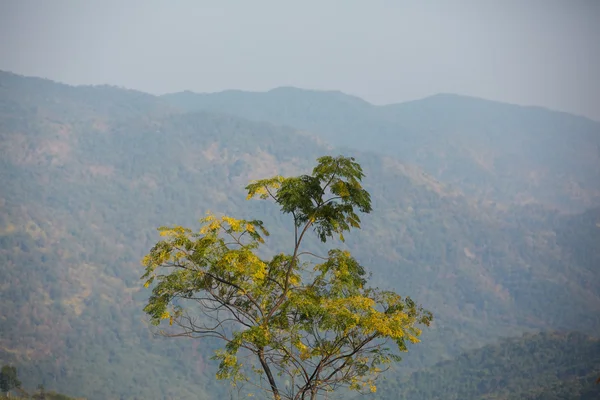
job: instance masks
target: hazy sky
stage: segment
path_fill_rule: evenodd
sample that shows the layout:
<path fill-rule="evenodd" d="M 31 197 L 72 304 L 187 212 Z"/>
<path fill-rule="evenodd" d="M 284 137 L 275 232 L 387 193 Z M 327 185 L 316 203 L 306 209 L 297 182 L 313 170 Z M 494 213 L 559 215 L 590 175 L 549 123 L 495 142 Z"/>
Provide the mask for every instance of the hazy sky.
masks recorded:
<path fill-rule="evenodd" d="M 293 86 L 316 89 L 334 89 L 357 95 L 376 104 L 405 101 L 441 92 L 465 94 L 519 104 L 538 105 L 585 115 L 600 120 L 600 0 L 496 0 L 438 0 L 289 1 L 113 0 L 38 0 L 0 0 L 0 69 L 27 75 L 39 76 L 72 84 L 92 84 L 107 83 L 159 94 L 183 90 L 209 92 L 227 89 L 266 90 L 279 86 Z"/>

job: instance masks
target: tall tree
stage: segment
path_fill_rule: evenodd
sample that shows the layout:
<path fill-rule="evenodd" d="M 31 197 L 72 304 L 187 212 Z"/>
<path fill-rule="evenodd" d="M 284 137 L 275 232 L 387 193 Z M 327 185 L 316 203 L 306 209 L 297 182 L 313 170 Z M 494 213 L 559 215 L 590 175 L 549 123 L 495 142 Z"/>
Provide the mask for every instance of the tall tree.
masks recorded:
<path fill-rule="evenodd" d="M 15 388 L 19 388 L 21 386 L 21 382 L 18 378 L 17 370 L 15 366 L 4 365 L 0 371 L 0 390 L 8 397 L 10 391 Z"/>
<path fill-rule="evenodd" d="M 375 380 L 393 361 L 399 361 L 399 352 L 407 350 L 407 342 L 416 343 L 421 332 L 417 325 L 429 325 L 433 316 L 409 298 L 367 286 L 366 270 L 347 250 L 331 249 L 325 258 L 306 251 L 301 244 L 311 229 L 323 243 L 337 235 L 343 241 L 343 233 L 361 225 L 357 212 L 367 213 L 371 211 L 370 195 L 362 186 L 363 171 L 354 158 L 325 156 L 320 158 L 311 175 L 284 178 L 280 176 L 252 182 L 247 186 L 248 198 L 270 199 L 279 205 L 282 212 L 293 217 L 293 245 L 288 253 L 279 253 L 267 260 L 259 256 L 259 247 L 269 235 L 261 220 L 244 220 L 210 214 L 202 220 L 202 226 L 198 232 L 179 226 L 158 228 L 164 239 L 158 242 L 143 259 L 145 286 L 155 285 L 144 309 L 156 326 L 166 319 L 169 325 L 160 332 L 165 336 L 222 339 L 227 344 L 213 357 L 220 362 L 217 378 L 252 383 L 271 393 L 274 399 L 311 399 L 343 387 L 358 391 L 376 391 Z M 249 380 L 250 372 L 258 374 L 259 380 Z"/>

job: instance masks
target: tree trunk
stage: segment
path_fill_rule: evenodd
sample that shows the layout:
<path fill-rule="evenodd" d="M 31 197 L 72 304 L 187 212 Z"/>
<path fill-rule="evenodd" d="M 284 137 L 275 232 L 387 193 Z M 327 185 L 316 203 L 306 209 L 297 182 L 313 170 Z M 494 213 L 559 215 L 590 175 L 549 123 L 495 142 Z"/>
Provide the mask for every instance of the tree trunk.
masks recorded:
<path fill-rule="evenodd" d="M 260 361 L 262 367 L 266 374 L 273 393 L 273 396 L 274 400 L 281 400 L 281 397 L 278 391 L 278 389 L 275 381 L 269 366 L 268 365 L 264 357 L 264 353 L 262 349 L 260 350 L 259 350 L 257 354 Z"/>

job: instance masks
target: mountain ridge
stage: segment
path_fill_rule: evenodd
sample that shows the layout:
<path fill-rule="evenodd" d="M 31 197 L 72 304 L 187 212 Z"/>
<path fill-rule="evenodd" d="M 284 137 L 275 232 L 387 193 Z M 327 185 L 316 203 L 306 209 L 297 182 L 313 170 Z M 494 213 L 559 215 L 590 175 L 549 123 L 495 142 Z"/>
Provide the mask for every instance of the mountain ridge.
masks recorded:
<path fill-rule="evenodd" d="M 0 84 L 0 185 L 9 190 L 0 192 L 0 307 L 7 311 L 0 316 L 0 361 L 16 362 L 29 375 L 22 380 L 32 387 L 44 380 L 47 387 L 91 398 L 209 398 L 226 393 L 226 387 L 216 385 L 210 355 L 216 343 L 154 340 L 142 320 L 141 305 L 149 293 L 141 289 L 139 260 L 157 238 L 155 227 L 176 223 L 190 227 L 208 211 L 263 219 L 272 234 L 266 250 L 280 249 L 289 229 L 289 221 L 266 202 L 245 202 L 243 188 L 249 180 L 280 174 L 293 175 L 307 171 L 319 155 L 337 153 L 355 156 L 367 175 L 364 185 L 372 193 L 374 212 L 364 218 L 362 231 L 348 235 L 345 245 L 373 274 L 372 283 L 410 296 L 435 313 L 434 327 L 423 335 L 423 343 L 407 354 L 401 368 L 426 366 L 501 337 L 534 330 L 573 328 L 591 334 L 600 328 L 600 282 L 593 265 L 600 250 L 594 246 L 597 231 L 588 214 L 566 215 L 540 204 L 494 204 L 486 199 L 463 191 L 392 154 L 382 154 L 369 149 L 341 149 L 338 143 L 326 146 L 294 127 L 204 110 L 184 111 L 153 97 L 138 97 L 120 89 L 47 87 L 26 80 L 30 92 Z M 307 250 L 319 253 L 325 250 L 317 240 L 308 240 Z"/>
<path fill-rule="evenodd" d="M 175 107 L 186 111 L 201 110 L 230 114 L 258 121 L 265 121 L 311 132 L 328 142 L 344 148 L 358 148 L 390 155 L 421 168 L 439 180 L 457 187 L 469 194 L 492 202 L 511 203 L 523 203 L 532 202 L 549 205 L 567 212 L 580 212 L 588 208 L 600 205 L 600 123 L 585 118 L 539 108 L 531 108 L 455 95 L 441 95 L 389 106 L 376 106 L 359 101 L 343 101 L 327 92 L 295 91 L 291 94 L 285 90 L 275 95 L 269 93 L 233 92 L 217 94 L 175 94 L 162 97 Z"/>
<path fill-rule="evenodd" d="M 189 90 L 185 90 L 156 94 L 150 93 L 140 89 L 134 89 L 123 86 L 110 84 L 106 83 L 102 84 L 72 84 L 42 77 L 25 75 L 6 70 L 0 70 L 0 75 L 11 76 L 14 78 L 20 78 L 53 84 L 63 85 L 74 88 L 101 88 L 116 89 L 141 94 L 158 98 L 163 98 L 181 94 L 204 95 L 214 95 L 236 93 L 255 95 L 282 92 L 314 93 L 319 94 L 332 94 L 342 98 L 347 98 L 373 107 L 380 108 L 392 107 L 441 98 L 450 98 L 480 101 L 503 105 L 571 116 L 580 119 L 584 119 L 596 123 L 600 122 L 589 117 L 571 112 L 546 107 L 538 105 L 513 103 L 479 96 L 448 92 L 440 92 L 417 98 L 398 102 L 382 103 L 377 103 L 371 102 L 357 95 L 350 94 L 340 90 L 316 89 L 312 89 L 286 85 L 263 90 L 254 90 L 226 89 L 208 92 Z"/>
<path fill-rule="evenodd" d="M 522 104 L 492 99 L 478 96 L 448 92 L 441 92 L 405 101 L 386 103 L 377 103 L 371 102 L 356 95 L 349 94 L 341 90 L 310 89 L 293 86 L 277 86 L 270 89 L 262 90 L 253 90 L 227 89 L 208 92 L 189 90 L 170 92 L 157 95 L 157 97 L 166 98 L 180 95 L 223 96 L 233 94 L 239 94 L 247 96 L 262 96 L 270 94 L 282 93 L 301 94 L 310 94 L 322 96 L 333 95 L 340 99 L 344 99 L 355 102 L 357 104 L 362 103 L 364 106 L 376 108 L 393 108 L 416 103 L 427 102 L 450 99 L 459 100 L 465 102 L 483 102 L 496 105 L 500 105 L 517 109 L 525 109 L 544 113 L 559 114 L 577 119 L 582 119 L 594 123 L 600 123 L 600 122 L 587 116 L 543 106 L 530 104 Z"/>

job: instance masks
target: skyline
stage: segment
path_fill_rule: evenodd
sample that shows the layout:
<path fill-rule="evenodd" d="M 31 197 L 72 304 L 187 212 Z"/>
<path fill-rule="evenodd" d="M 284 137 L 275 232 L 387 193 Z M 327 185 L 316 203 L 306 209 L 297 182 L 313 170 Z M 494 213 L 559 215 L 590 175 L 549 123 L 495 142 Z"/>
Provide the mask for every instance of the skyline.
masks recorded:
<path fill-rule="evenodd" d="M 260 92 L 284 86 L 316 90 L 337 90 L 377 105 L 405 102 L 441 93 L 450 93 L 527 106 L 538 106 L 600 120 L 600 47 L 595 44 L 600 35 L 600 3 L 591 0 L 507 2 L 460 0 L 451 3 L 438 1 L 415 2 L 378 0 L 367 3 L 355 1 L 319 3 L 314 1 L 290 4 L 267 0 L 250 3 L 229 2 L 216 4 L 211 2 L 182 0 L 170 3 L 132 0 L 124 4 L 113 0 L 101 2 L 77 2 L 62 0 L 48 2 L 0 0 L 0 34 L 7 39 L 0 43 L 0 69 L 21 75 L 41 77 L 72 85 L 108 84 L 155 94 L 171 93 L 185 90 L 207 93 L 233 89 Z"/>
<path fill-rule="evenodd" d="M 169 92 L 157 94 L 124 86 L 114 85 L 110 83 L 94 84 L 72 84 L 51 79 L 38 76 L 33 76 L 20 74 L 13 71 L 0 70 L 2 72 L 16 75 L 25 79 L 43 79 L 58 84 L 65 85 L 71 87 L 95 87 L 108 86 L 123 90 L 129 90 L 157 97 L 186 92 L 209 95 L 232 91 L 238 91 L 244 93 L 253 93 L 251 94 L 266 93 L 275 90 L 285 88 L 289 88 L 300 91 L 319 92 L 327 93 L 328 92 L 336 92 L 346 96 L 352 97 L 376 107 L 382 107 L 418 101 L 437 96 L 456 96 L 460 98 L 469 98 L 489 102 L 521 107 L 547 110 L 551 112 L 564 113 L 572 115 L 576 117 L 585 118 L 600 123 L 600 119 L 595 119 L 587 116 L 538 105 L 526 105 L 496 100 L 494 99 L 455 93 L 437 93 L 403 101 L 377 104 L 361 97 L 338 90 L 310 89 L 292 86 L 280 86 L 262 90 L 249 90 L 227 89 L 211 92 L 198 92 L 189 90 L 185 90 L 177 92 Z"/>

